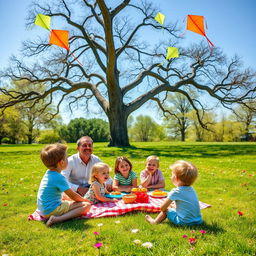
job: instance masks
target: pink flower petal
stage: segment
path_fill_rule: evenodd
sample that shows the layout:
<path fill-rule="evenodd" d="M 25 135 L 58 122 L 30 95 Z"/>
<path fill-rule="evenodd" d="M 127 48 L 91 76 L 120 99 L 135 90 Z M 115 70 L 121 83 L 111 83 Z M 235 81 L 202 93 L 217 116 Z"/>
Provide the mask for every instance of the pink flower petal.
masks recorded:
<path fill-rule="evenodd" d="M 183 235 L 182 238 L 187 238 L 188 236 L 187 235 Z"/>
<path fill-rule="evenodd" d="M 99 248 L 103 246 L 103 243 L 97 243 L 93 246 L 96 248 Z"/>
<path fill-rule="evenodd" d="M 204 230 L 199 230 L 199 231 L 201 234 L 205 234 L 207 232 Z"/>
<path fill-rule="evenodd" d="M 99 235 L 101 233 L 97 232 L 94 232 L 94 235 Z"/>
<path fill-rule="evenodd" d="M 191 245 L 196 243 L 196 241 L 197 243 L 196 238 L 189 238 L 188 241 Z"/>

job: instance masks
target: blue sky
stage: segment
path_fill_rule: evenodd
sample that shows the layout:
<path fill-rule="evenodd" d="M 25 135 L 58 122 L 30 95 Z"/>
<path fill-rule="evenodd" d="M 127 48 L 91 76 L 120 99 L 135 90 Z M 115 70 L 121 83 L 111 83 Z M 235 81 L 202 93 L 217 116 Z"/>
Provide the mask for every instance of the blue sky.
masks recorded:
<path fill-rule="evenodd" d="M 255 17 L 256 5 L 256 0 L 152 0 L 160 11 L 166 15 L 166 21 L 178 21 L 180 26 L 187 26 L 183 21 L 187 14 L 201 15 L 205 17 L 208 26 L 207 35 L 214 45 L 222 48 L 225 53 L 231 58 L 235 53 L 242 57 L 245 67 L 249 66 L 256 69 L 256 51 L 255 46 L 256 32 L 256 21 Z M 8 58 L 13 54 L 18 54 L 22 41 L 33 37 L 40 32 L 36 27 L 29 29 L 25 29 L 25 19 L 29 9 L 28 7 L 32 0 L 0 0 L 0 16 L 1 36 L 0 47 L 1 45 L 0 69 L 4 68 L 8 63 Z M 199 42 L 203 37 L 187 30 L 185 37 L 187 42 Z M 118 2 L 118 0 L 106 0 L 106 3 L 112 4 Z M 134 114 L 145 113 L 145 109 L 142 108 Z"/>

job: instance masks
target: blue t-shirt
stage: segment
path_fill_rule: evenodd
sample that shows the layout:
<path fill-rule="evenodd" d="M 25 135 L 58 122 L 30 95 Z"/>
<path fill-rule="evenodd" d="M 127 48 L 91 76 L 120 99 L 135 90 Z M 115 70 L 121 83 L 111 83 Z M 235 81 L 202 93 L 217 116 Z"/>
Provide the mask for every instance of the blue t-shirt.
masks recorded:
<path fill-rule="evenodd" d="M 171 190 L 168 195 L 168 199 L 176 202 L 176 213 L 182 223 L 187 224 L 194 223 L 198 223 L 198 224 L 202 222 L 202 217 L 200 211 L 199 203 L 197 195 L 195 190 L 190 186 L 181 186 Z"/>
<path fill-rule="evenodd" d="M 47 215 L 53 211 L 62 203 L 61 200 L 61 193 L 67 190 L 71 188 L 70 187 L 64 176 L 56 171 L 53 171 L 47 170 L 41 181 L 37 197 L 37 204 L 38 208 L 43 215 Z"/>

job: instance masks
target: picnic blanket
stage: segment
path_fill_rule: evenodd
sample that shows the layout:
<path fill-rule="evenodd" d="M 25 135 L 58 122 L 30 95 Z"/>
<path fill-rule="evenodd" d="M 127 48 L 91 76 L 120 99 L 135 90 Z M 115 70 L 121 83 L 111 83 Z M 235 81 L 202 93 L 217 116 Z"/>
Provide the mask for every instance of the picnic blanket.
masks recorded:
<path fill-rule="evenodd" d="M 149 203 L 141 203 L 125 204 L 122 199 L 117 202 L 108 202 L 100 203 L 93 205 L 92 206 L 89 212 L 88 212 L 84 215 L 80 217 L 82 218 L 95 218 L 106 217 L 123 215 L 123 214 L 134 211 L 155 212 L 160 212 L 160 207 L 163 202 L 166 198 L 154 198 L 150 197 L 149 199 Z M 28 216 L 28 220 L 47 221 L 45 220 L 47 219 L 40 215 L 40 213 L 37 209 L 34 213 Z M 199 201 L 200 209 L 204 209 L 212 206 L 210 205 Z"/>

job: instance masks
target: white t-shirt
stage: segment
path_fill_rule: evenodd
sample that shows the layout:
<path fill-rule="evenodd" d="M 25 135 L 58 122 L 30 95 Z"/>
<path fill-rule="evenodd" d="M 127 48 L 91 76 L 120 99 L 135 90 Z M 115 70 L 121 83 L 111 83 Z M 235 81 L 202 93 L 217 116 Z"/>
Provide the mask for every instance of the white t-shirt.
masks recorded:
<path fill-rule="evenodd" d="M 68 165 L 66 169 L 61 172 L 61 174 L 65 176 L 71 188 L 75 191 L 77 191 L 77 188 L 82 185 L 87 185 L 90 175 L 92 167 L 95 163 L 101 162 L 101 160 L 96 156 L 92 154 L 90 159 L 88 163 L 86 164 L 83 162 L 79 155 L 79 153 L 73 155 L 68 158 Z M 111 178 L 105 183 L 112 183 L 112 179 Z"/>

